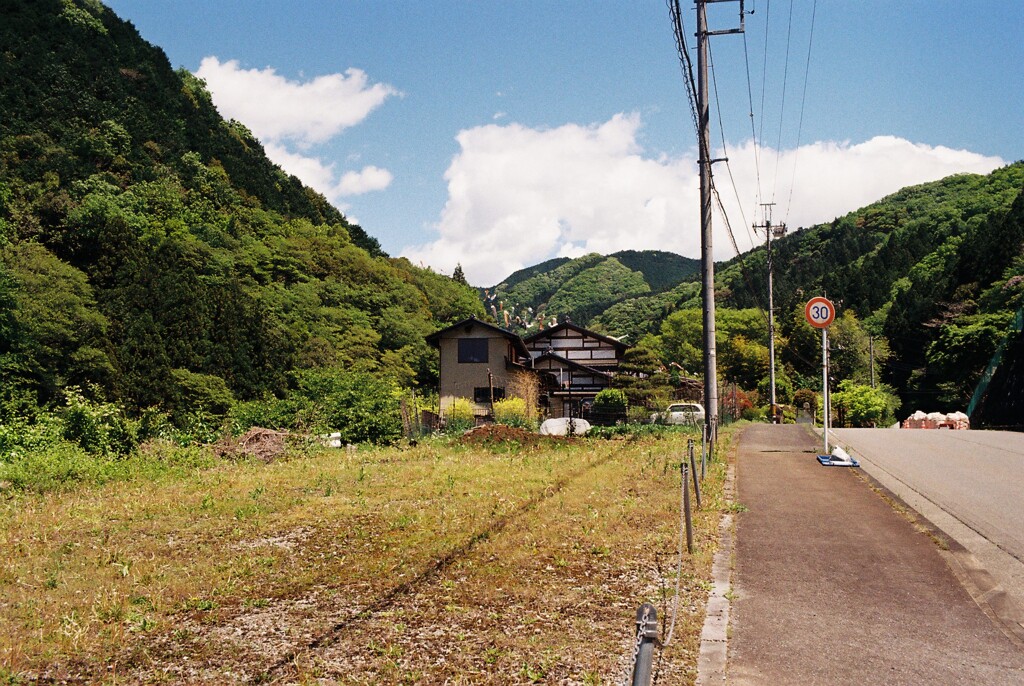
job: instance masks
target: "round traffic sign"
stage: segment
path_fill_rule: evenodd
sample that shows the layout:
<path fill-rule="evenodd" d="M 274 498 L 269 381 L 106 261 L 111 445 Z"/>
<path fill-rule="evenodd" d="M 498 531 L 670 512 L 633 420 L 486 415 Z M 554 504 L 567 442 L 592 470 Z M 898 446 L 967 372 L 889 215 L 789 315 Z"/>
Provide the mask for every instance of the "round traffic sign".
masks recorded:
<path fill-rule="evenodd" d="M 805 307 L 805 316 L 808 322 L 815 328 L 826 328 L 833 322 L 835 315 L 835 309 L 832 303 L 827 299 L 821 296 L 810 299 Z"/>

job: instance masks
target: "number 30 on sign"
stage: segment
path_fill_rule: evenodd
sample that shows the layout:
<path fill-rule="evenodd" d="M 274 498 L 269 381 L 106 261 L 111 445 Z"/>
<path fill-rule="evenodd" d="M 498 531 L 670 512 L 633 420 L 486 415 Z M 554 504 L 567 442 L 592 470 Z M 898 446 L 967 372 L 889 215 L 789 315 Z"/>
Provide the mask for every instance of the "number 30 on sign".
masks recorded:
<path fill-rule="evenodd" d="M 833 322 L 835 315 L 835 309 L 832 303 L 827 299 L 823 297 L 814 297 L 805 305 L 805 316 L 807 320 L 813 327 L 822 329 L 827 327 Z"/>

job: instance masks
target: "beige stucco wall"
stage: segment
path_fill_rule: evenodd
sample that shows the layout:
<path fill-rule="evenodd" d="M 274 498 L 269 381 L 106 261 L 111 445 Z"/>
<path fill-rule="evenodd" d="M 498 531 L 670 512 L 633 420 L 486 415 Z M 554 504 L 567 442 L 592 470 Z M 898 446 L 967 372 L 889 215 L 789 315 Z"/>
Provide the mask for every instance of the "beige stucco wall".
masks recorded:
<path fill-rule="evenodd" d="M 488 387 L 488 369 L 491 373 L 494 387 L 509 387 L 509 374 L 506 368 L 507 359 L 511 352 L 508 339 L 483 327 L 473 326 L 468 333 L 461 329 L 439 340 L 440 354 L 440 404 L 442 412 L 449 408 L 456 397 L 468 398 L 472 403 L 475 387 Z M 458 363 L 458 340 L 462 338 L 488 338 L 488 361 L 484 363 Z M 490 412 L 489 404 L 475 404 L 476 414 L 486 414 Z"/>

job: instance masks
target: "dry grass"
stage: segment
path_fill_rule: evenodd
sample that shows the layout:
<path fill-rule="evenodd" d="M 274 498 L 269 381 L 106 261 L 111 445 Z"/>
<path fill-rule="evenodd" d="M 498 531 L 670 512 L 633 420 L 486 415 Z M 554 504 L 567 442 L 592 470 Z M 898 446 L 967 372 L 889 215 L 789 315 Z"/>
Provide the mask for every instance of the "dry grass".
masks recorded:
<path fill-rule="evenodd" d="M 679 464 L 686 438 L 635 441 L 586 441 L 529 447 L 426 444 L 406 450 L 334 451 L 288 461 L 229 464 L 188 476 L 7 500 L 0 513 L 0 679 L 126 683 L 150 682 L 409 683 L 613 683 L 625 675 L 635 608 L 648 599 L 660 607 L 674 586 L 679 496 Z M 684 560 L 680 623 L 661 663 L 662 678 L 692 684 L 721 500 L 721 470 L 717 464 L 706 482 L 705 507 L 696 520 L 697 554 Z"/>

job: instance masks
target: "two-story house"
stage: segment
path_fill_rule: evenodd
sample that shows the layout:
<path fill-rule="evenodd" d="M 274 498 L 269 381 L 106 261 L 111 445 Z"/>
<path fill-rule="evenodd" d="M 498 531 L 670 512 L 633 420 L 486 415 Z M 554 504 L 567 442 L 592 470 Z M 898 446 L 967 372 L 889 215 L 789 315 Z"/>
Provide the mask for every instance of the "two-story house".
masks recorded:
<path fill-rule="evenodd" d="M 528 336 L 524 341 L 533 361 L 533 368 L 541 377 L 542 404 L 545 399 L 551 417 L 582 416 L 584 410 L 601 390 L 610 387 L 612 378 L 617 371 L 623 355 L 629 346 L 615 339 L 602 335 L 567 321 Z"/>
<path fill-rule="evenodd" d="M 428 336 L 426 340 L 440 351 L 440 408 L 443 415 L 458 396 L 474 403 L 474 413 L 481 417 L 489 414 L 491 400 L 499 400 L 530 388 L 539 390 L 537 400 L 546 414 L 551 417 L 580 416 L 599 391 L 608 388 L 628 345 L 568 322 L 540 331 L 524 339 L 512 332 L 471 317 Z M 523 383 L 523 374 L 537 375 L 537 383 Z"/>
<path fill-rule="evenodd" d="M 474 413 L 481 416 L 490 413 L 492 400 L 500 400 L 506 397 L 518 374 L 530 374 L 531 356 L 522 339 L 515 333 L 471 317 L 432 334 L 425 339 L 440 351 L 440 376 L 439 385 L 440 407 L 442 415 L 450 408 L 455 398 L 467 398 L 474 404 Z"/>

